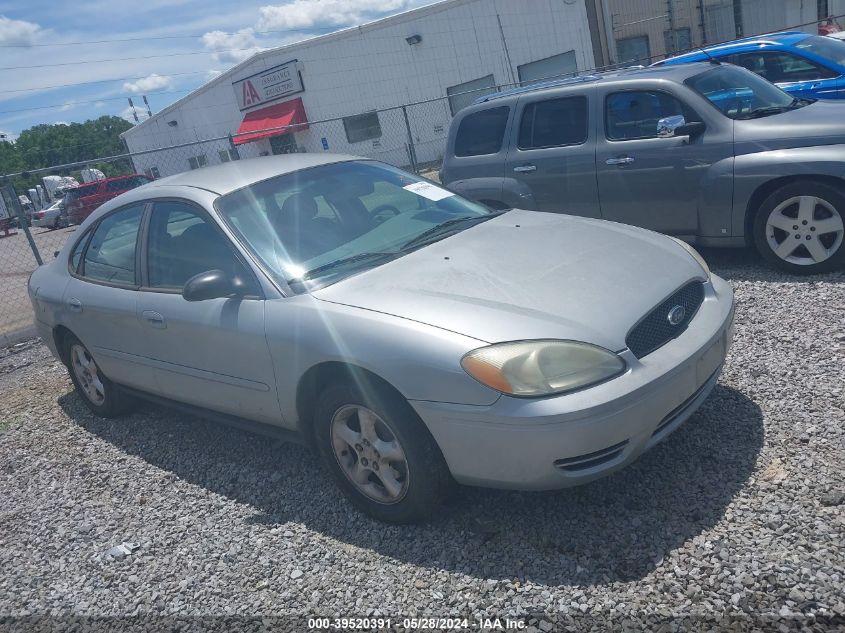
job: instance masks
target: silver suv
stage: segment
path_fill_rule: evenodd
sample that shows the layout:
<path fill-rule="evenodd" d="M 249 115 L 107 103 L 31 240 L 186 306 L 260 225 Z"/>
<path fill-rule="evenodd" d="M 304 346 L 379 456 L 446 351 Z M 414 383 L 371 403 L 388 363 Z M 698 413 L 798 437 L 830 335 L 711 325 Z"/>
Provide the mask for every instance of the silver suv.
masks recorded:
<path fill-rule="evenodd" d="M 845 104 L 794 98 L 753 73 L 730 64 L 698 63 L 688 65 L 629 70 L 545 83 L 485 96 L 458 114 L 451 125 L 440 181 L 455 191 L 495 208 L 518 208 L 602 218 L 660 231 L 703 246 L 754 247 L 770 262 L 792 273 L 820 273 L 845 265 Z"/>

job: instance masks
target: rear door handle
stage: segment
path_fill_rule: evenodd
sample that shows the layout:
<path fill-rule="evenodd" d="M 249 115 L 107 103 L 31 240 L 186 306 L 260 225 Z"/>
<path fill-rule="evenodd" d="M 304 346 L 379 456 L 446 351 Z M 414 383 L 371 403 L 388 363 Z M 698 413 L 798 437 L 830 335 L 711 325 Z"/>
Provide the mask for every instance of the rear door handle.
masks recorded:
<path fill-rule="evenodd" d="M 142 318 L 152 327 L 160 329 L 166 329 L 166 321 L 163 315 L 158 312 L 150 310 L 146 310 L 142 312 Z"/>
<path fill-rule="evenodd" d="M 625 165 L 633 163 L 636 160 L 632 157 L 628 156 L 620 156 L 622 157 L 610 158 L 606 160 L 606 165 Z"/>
<path fill-rule="evenodd" d="M 79 299 L 71 297 L 66 301 L 66 305 L 67 305 L 70 311 L 80 313 L 83 311 L 83 304 Z"/>
<path fill-rule="evenodd" d="M 528 164 L 527 165 L 519 166 L 513 168 L 513 171 L 517 173 L 527 173 L 536 171 L 537 169 L 536 165 Z"/>

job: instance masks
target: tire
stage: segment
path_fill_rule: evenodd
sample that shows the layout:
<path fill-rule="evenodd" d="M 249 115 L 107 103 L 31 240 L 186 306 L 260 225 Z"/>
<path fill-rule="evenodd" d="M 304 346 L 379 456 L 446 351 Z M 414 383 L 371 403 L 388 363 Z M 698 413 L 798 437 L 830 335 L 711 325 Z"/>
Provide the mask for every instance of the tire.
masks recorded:
<path fill-rule="evenodd" d="M 386 523 L 400 524 L 426 521 L 438 509 L 454 484 L 442 454 L 427 429 L 408 403 L 398 395 L 365 382 L 363 391 L 352 381 L 337 383 L 328 387 L 318 396 L 314 419 L 314 436 L 321 458 L 343 492 L 357 508 L 370 516 Z M 353 479 L 356 475 L 360 478 L 356 484 Z"/>
<path fill-rule="evenodd" d="M 99 368 L 85 346 L 74 335 L 68 335 L 65 340 L 65 358 L 71 379 L 80 397 L 87 407 L 96 415 L 107 418 L 114 418 L 129 412 L 136 403 L 135 399 L 122 390 L 105 376 Z"/>
<path fill-rule="evenodd" d="M 787 272 L 795 274 L 817 274 L 839 269 L 845 265 L 845 194 L 841 188 L 818 182 L 806 181 L 786 185 L 776 190 L 761 204 L 754 218 L 753 239 L 758 252 L 770 263 Z"/>

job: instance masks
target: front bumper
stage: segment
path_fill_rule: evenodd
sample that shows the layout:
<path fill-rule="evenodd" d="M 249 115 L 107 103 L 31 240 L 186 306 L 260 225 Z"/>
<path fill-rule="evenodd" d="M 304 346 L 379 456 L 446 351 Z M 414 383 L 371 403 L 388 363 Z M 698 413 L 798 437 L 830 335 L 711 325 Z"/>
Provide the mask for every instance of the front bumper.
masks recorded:
<path fill-rule="evenodd" d="M 540 399 L 522 399 L 503 396 L 490 406 L 473 406 L 424 401 L 410 402 L 434 436 L 455 479 L 464 484 L 500 488 L 541 490 L 573 486 L 604 476 L 625 466 L 670 434 L 695 412 L 715 386 L 733 335 L 734 300 L 731 285 L 715 275 L 705 287 L 705 299 L 686 331 L 640 361 L 627 350 L 621 353 L 629 367 L 622 376 L 583 391 Z"/>

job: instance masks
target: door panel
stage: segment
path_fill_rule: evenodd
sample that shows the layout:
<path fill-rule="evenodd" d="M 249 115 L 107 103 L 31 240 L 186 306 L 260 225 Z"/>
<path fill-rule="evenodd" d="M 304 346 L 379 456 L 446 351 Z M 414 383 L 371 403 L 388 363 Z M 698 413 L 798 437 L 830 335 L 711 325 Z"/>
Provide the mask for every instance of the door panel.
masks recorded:
<path fill-rule="evenodd" d="M 704 134 L 695 138 L 683 137 L 661 138 L 657 136 L 657 122 L 667 117 L 682 116 L 688 121 L 703 119 L 673 95 L 659 91 L 640 91 L 607 92 L 602 100 L 602 122 L 605 132 L 599 135 L 596 156 L 596 166 L 602 215 L 606 219 L 677 235 L 698 235 L 700 223 L 699 214 L 705 192 L 713 185 L 709 181 L 713 164 L 733 155 L 732 137 L 729 130 L 721 130 L 709 124 Z M 726 205 L 730 205 L 730 187 L 724 191 Z"/>
<path fill-rule="evenodd" d="M 89 350 L 106 376 L 113 381 L 142 390 L 151 390 L 154 386 L 152 372 L 146 362 L 143 332 L 135 316 L 138 293 L 136 289 L 137 235 L 143 212 L 143 205 L 137 205 L 116 211 L 103 218 L 95 229 L 89 243 L 86 237 L 80 242 L 71 259 L 79 275 L 71 278 L 64 292 L 64 322 Z"/>
<path fill-rule="evenodd" d="M 541 211 L 563 213 L 591 217 L 600 217 L 597 183 L 595 172 L 595 126 L 588 114 L 590 108 L 587 94 L 544 99 L 535 97 L 524 98 L 518 102 L 515 128 L 505 167 L 506 177 L 519 183 L 526 193 L 520 206 Z"/>
<path fill-rule="evenodd" d="M 140 291 L 136 311 L 136 319 L 145 332 L 146 350 L 157 384 L 157 392 L 167 398 L 259 421 L 278 424 L 280 420 L 274 373 L 264 332 L 264 301 L 259 298 L 222 298 L 190 303 L 180 295 L 186 280 L 199 273 L 216 269 L 222 270 L 231 277 L 239 277 L 258 294 L 257 283 L 251 273 L 237 257 L 228 240 L 205 212 L 187 202 L 171 201 L 155 203 L 150 219 L 145 251 L 144 286 Z"/>

